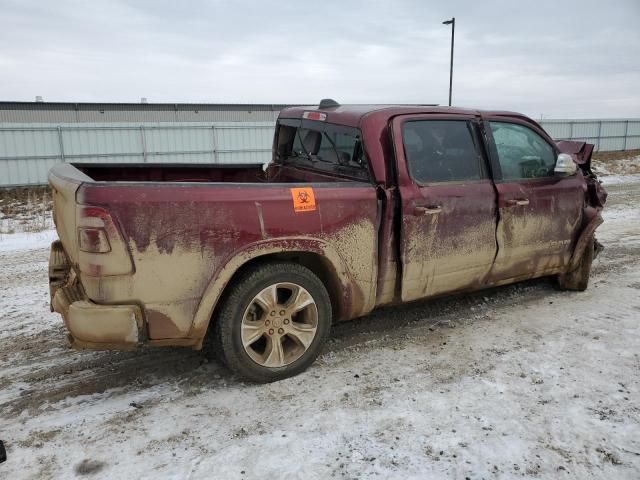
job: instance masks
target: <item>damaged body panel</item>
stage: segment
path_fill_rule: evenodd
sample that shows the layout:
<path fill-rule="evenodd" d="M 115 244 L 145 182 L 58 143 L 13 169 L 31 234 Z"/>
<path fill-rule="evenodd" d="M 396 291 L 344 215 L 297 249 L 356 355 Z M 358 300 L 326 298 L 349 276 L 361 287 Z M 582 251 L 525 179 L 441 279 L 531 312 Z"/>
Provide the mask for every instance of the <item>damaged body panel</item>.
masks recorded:
<path fill-rule="evenodd" d="M 238 290 L 252 292 L 247 279 L 253 274 L 271 279 L 268 265 L 299 265 L 306 269 L 297 276 L 295 267 L 274 283 L 271 301 L 258 292 L 243 311 L 242 343 L 256 363 L 287 365 L 312 347 L 310 333 L 325 327 L 321 322 L 345 320 L 365 315 L 378 306 L 482 288 L 545 275 L 563 275 L 578 268 L 593 239 L 607 195 L 589 167 L 592 146 L 578 142 L 555 142 L 534 122 L 519 114 L 434 107 L 339 106 L 333 102 L 320 107 L 296 107 L 281 112 L 274 140 L 273 161 L 266 170 L 257 165 L 56 165 L 48 175 L 54 198 L 54 219 L 60 239 L 52 245 L 49 276 L 52 308 L 63 316 L 75 348 L 134 348 L 141 345 L 180 345 L 201 348 L 219 319 L 235 311 L 229 303 Z M 559 154 L 570 155 L 577 168 L 573 174 L 553 173 Z M 309 303 L 323 297 L 326 290 L 327 306 Z M 272 350 L 279 330 L 282 350 Z"/>

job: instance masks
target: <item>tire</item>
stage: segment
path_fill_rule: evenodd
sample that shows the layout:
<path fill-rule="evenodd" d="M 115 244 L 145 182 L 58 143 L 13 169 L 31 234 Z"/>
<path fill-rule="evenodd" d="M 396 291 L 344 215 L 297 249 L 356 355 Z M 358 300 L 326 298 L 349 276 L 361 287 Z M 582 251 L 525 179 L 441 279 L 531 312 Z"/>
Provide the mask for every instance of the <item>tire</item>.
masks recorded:
<path fill-rule="evenodd" d="M 590 272 L 595 250 L 595 239 L 593 236 L 589 241 L 581 258 L 577 268 L 570 272 L 564 274 L 558 275 L 558 285 L 560 289 L 565 290 L 584 291 L 587 289 L 589 280 Z"/>
<path fill-rule="evenodd" d="M 213 328 L 210 347 L 215 353 L 233 372 L 250 381 L 260 383 L 273 382 L 299 374 L 310 366 L 318 356 L 329 334 L 332 320 L 331 303 L 326 288 L 317 276 L 307 268 L 295 263 L 282 262 L 265 264 L 242 274 L 225 297 Z"/>

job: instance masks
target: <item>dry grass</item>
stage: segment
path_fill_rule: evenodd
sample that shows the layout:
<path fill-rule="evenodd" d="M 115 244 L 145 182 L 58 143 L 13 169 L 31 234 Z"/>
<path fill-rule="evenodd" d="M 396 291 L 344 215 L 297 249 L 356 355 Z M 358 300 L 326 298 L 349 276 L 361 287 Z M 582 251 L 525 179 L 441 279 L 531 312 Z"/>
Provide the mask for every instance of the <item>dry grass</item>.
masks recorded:
<path fill-rule="evenodd" d="M 609 151 L 595 152 L 592 158 L 599 161 L 604 162 L 615 160 L 620 160 L 629 159 L 640 155 L 640 150 L 627 150 L 625 151 Z"/>
<path fill-rule="evenodd" d="M 603 152 L 597 152 L 593 154 L 593 165 L 594 169 L 598 175 L 636 175 L 640 174 L 640 150 L 629 150 L 625 151 Z"/>
<path fill-rule="evenodd" d="M 31 232 L 37 232 L 51 228 L 53 224 L 51 215 L 52 205 L 52 197 L 49 187 L 23 187 L 19 188 L 4 189 L 0 190 L 0 233 Z"/>

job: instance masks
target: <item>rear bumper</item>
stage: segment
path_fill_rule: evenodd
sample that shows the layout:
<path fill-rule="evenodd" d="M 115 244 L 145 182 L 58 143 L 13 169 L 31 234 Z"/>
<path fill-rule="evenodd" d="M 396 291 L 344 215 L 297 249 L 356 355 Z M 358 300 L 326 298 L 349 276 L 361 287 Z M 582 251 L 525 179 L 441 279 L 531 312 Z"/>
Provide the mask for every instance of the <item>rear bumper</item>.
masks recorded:
<path fill-rule="evenodd" d="M 70 268 L 60 242 L 54 242 L 51 247 L 50 266 L 50 279 L 51 309 L 62 315 L 66 326 L 70 333 L 69 337 L 72 347 L 82 349 L 114 349 L 129 350 L 137 347 L 141 340 L 140 334 L 143 323 L 143 317 L 140 307 L 136 305 L 101 305 L 91 302 L 86 295 Z"/>
<path fill-rule="evenodd" d="M 139 334 L 142 316 L 140 308 L 135 305 L 98 305 L 86 299 L 79 285 L 67 285 L 57 290 L 52 300 L 53 311 L 61 314 L 68 330 L 71 344 L 74 348 L 85 349 L 120 349 L 129 350 L 137 347 L 140 340 Z"/>

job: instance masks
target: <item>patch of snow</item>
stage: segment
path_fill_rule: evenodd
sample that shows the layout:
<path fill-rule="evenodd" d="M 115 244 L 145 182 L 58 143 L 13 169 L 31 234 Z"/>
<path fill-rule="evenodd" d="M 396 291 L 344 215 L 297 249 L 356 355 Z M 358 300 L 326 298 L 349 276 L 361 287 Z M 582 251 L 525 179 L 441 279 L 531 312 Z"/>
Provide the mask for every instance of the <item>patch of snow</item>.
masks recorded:
<path fill-rule="evenodd" d="M 54 229 L 50 229 L 39 232 L 25 232 L 0 234 L 0 252 L 8 252 L 30 250 L 42 248 L 48 248 L 51 243 L 58 238 L 57 233 Z"/>
<path fill-rule="evenodd" d="M 594 171 L 602 181 L 604 185 L 615 185 L 629 183 L 640 183 L 640 155 L 634 157 L 611 160 L 593 160 L 592 167 Z"/>
<path fill-rule="evenodd" d="M 640 183 L 640 175 L 603 175 L 598 177 L 602 182 L 605 186 L 608 185 L 615 185 L 631 183 Z"/>

